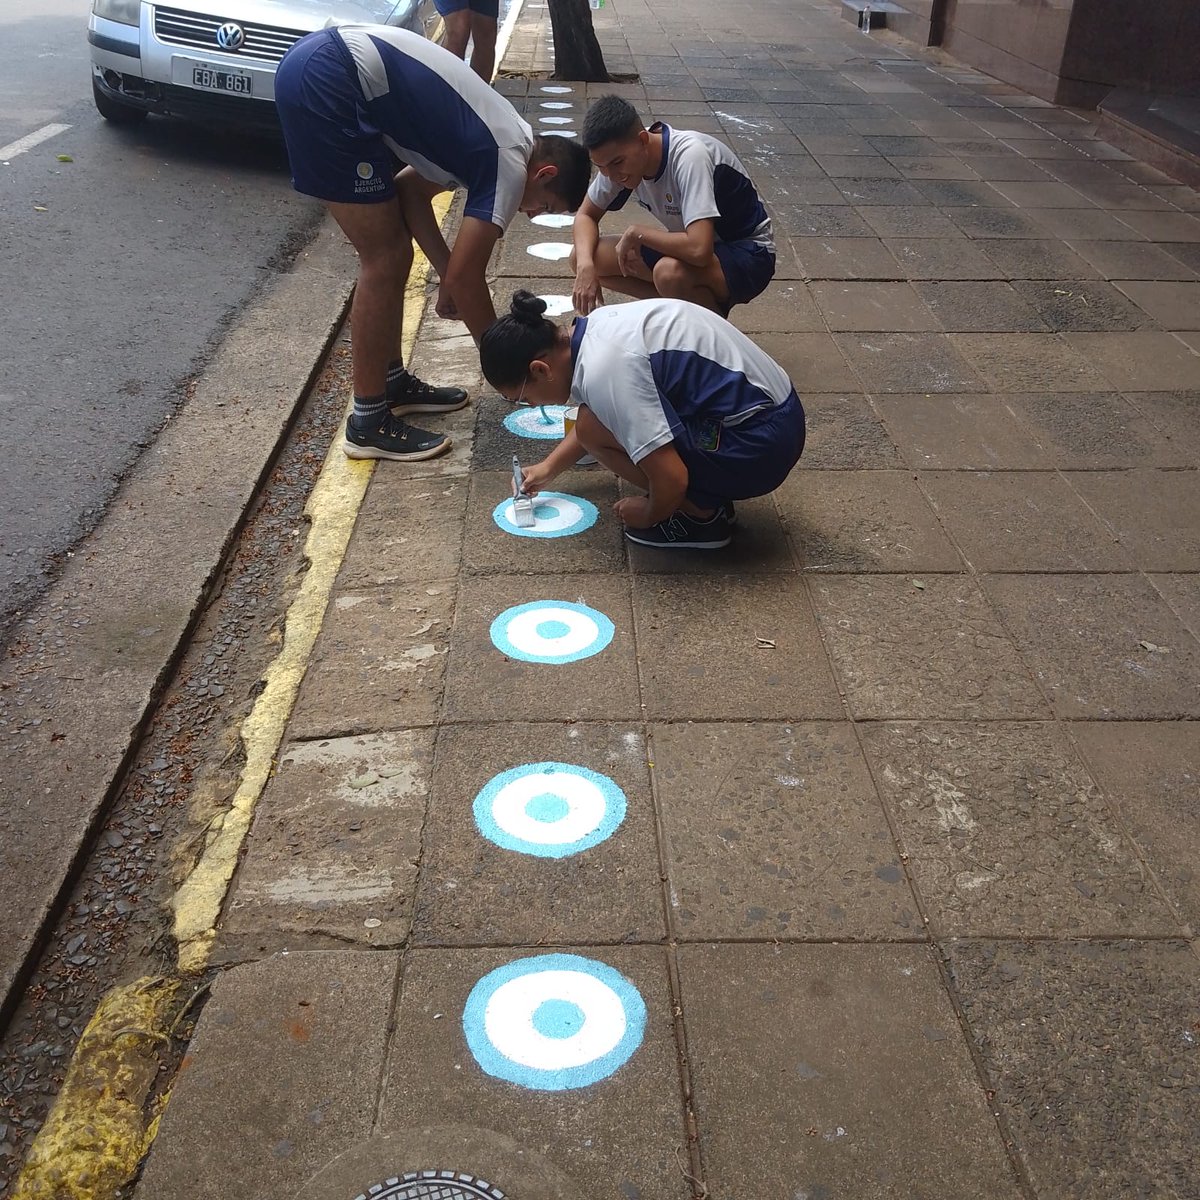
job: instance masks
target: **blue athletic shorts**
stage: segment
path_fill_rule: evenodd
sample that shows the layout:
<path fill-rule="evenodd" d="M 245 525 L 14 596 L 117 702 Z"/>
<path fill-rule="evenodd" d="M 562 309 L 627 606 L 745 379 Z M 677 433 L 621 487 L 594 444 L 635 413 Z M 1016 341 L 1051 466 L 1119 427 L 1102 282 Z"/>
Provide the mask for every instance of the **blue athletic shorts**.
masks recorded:
<path fill-rule="evenodd" d="M 464 10 L 468 10 L 475 14 L 498 20 L 499 12 L 499 0 L 434 0 L 435 6 L 440 15 L 444 17 Z"/>
<path fill-rule="evenodd" d="M 776 259 L 775 254 L 758 243 L 747 240 L 732 243 L 718 242 L 714 245 L 715 254 L 721 265 L 730 295 L 730 306 L 747 303 L 758 295 L 767 287 L 775 273 Z M 643 245 L 640 251 L 644 262 L 651 270 L 664 255 Z"/>
<path fill-rule="evenodd" d="M 702 508 L 714 507 L 727 500 L 740 500 L 769 494 L 783 482 L 799 460 L 805 444 L 805 413 L 795 390 L 784 403 L 731 426 L 721 426 L 716 449 L 701 449 L 699 431 L 684 426 L 676 435 L 673 444 L 688 470 L 687 498 Z M 711 432 L 704 441 L 711 444 Z"/>
<path fill-rule="evenodd" d="M 275 100 L 289 156 L 293 186 L 299 192 L 333 203 L 375 203 L 389 200 L 395 195 L 393 157 L 366 113 L 351 54 L 333 29 L 316 31 L 299 40 L 280 62 L 275 78 Z"/>

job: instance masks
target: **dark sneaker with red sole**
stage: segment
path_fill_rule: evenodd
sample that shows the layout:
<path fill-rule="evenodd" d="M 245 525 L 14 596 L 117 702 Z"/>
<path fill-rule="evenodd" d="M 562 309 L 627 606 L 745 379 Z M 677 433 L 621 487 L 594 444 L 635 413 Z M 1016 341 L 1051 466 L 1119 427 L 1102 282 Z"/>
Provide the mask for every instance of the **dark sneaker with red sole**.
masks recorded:
<path fill-rule="evenodd" d="M 346 455 L 354 459 L 383 459 L 401 461 L 419 461 L 436 457 L 448 451 L 453 443 L 448 436 L 423 430 L 393 416 L 384 417 L 382 424 L 375 429 L 362 430 L 354 427 L 348 419 L 342 447 Z"/>

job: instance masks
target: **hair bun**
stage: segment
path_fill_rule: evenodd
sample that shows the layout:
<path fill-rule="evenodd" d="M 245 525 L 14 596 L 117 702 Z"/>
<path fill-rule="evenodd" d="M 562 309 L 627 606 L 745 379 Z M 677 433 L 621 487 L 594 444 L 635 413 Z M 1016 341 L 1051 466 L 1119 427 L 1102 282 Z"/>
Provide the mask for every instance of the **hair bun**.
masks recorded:
<path fill-rule="evenodd" d="M 514 293 L 511 305 L 511 315 L 523 324 L 534 325 L 540 324 L 548 307 L 544 300 L 525 290 L 521 290 Z"/>

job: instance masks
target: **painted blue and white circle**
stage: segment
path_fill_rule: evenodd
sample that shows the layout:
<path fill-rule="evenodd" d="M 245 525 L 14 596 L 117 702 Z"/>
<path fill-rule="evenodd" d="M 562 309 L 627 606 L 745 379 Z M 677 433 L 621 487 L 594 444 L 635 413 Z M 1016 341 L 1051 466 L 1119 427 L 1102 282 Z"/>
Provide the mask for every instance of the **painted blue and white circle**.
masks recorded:
<path fill-rule="evenodd" d="M 522 437 L 541 440 L 561 440 L 565 435 L 565 428 L 563 419 L 567 406 L 563 405 L 547 405 L 532 407 L 517 407 L 505 415 L 502 423 L 509 432 Z"/>
<path fill-rule="evenodd" d="M 480 1067 L 489 1075 L 532 1090 L 563 1091 L 590 1086 L 612 1075 L 629 1060 L 643 1040 L 647 1008 L 637 988 L 616 970 L 600 962 L 571 954 L 551 954 L 519 959 L 490 972 L 476 983 L 468 998 L 462 1018 L 467 1044 Z"/>
<path fill-rule="evenodd" d="M 476 796 L 473 808 L 478 831 L 488 840 L 501 848 L 542 858 L 562 858 L 587 850 L 610 837 L 624 820 L 628 804 L 624 792 L 609 778 L 580 766 L 556 762 L 540 762 L 510 769 L 493 777 Z"/>
<path fill-rule="evenodd" d="M 585 499 L 556 492 L 542 492 L 533 499 L 535 523 L 534 527 L 519 527 L 514 520 L 514 502 L 511 497 L 501 501 L 493 511 L 493 518 L 497 526 L 505 532 L 519 536 L 533 538 L 552 538 L 570 536 L 584 532 L 597 523 L 599 512 L 595 505 Z"/>
<path fill-rule="evenodd" d="M 490 628 L 491 641 L 505 656 L 532 663 L 561 665 L 592 657 L 609 645 L 615 632 L 613 623 L 607 616 L 582 604 L 563 601 L 541 600 L 509 608 L 494 619 Z"/>

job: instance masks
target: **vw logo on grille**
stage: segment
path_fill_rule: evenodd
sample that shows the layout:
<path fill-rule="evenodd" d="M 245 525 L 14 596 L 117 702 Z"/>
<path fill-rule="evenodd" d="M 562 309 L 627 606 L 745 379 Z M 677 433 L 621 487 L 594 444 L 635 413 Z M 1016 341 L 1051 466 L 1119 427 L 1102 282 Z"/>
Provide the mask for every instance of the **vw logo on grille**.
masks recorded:
<path fill-rule="evenodd" d="M 227 22 L 219 27 L 216 33 L 216 41 L 219 47 L 226 50 L 239 50 L 245 42 L 245 31 L 240 25 L 234 22 Z"/>

